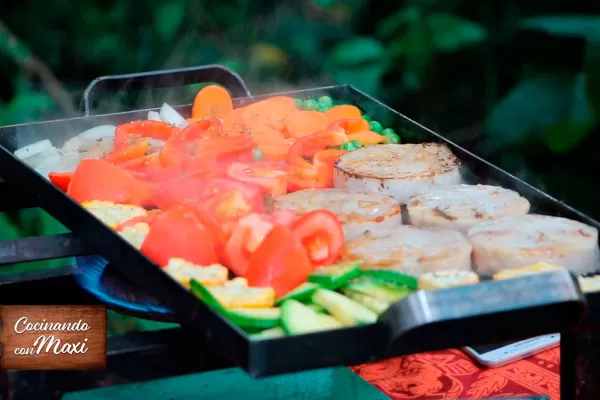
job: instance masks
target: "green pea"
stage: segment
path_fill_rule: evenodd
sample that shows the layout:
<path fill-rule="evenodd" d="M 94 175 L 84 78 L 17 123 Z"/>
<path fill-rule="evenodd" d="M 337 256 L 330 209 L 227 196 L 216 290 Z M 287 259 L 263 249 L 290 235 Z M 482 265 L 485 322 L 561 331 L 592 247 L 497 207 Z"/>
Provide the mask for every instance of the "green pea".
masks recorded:
<path fill-rule="evenodd" d="M 303 100 L 299 98 L 294 98 L 294 101 L 298 109 L 302 109 L 303 105 Z"/>
<path fill-rule="evenodd" d="M 368 122 L 371 122 L 371 117 L 369 115 L 365 114 L 364 116 L 363 114 L 363 119 Z"/>
<path fill-rule="evenodd" d="M 363 147 L 362 143 L 361 142 L 357 140 L 354 140 L 349 143 L 353 144 L 356 149 Z"/>
<path fill-rule="evenodd" d="M 253 151 L 253 160 L 256 161 L 262 161 L 263 159 L 263 155 L 262 151 L 258 148 L 254 148 Z"/>
<path fill-rule="evenodd" d="M 354 142 L 349 142 L 342 145 L 342 149 L 348 151 L 353 151 L 357 149 L 357 147 L 352 143 Z"/>
<path fill-rule="evenodd" d="M 307 110 L 315 110 L 318 108 L 318 104 L 317 100 L 313 99 L 309 99 L 304 102 L 304 108 Z"/>
<path fill-rule="evenodd" d="M 370 121 L 369 123 L 371 131 L 378 133 L 382 132 L 383 128 L 381 123 L 377 121 Z"/>
<path fill-rule="evenodd" d="M 319 111 L 323 110 L 326 111 L 332 107 L 333 107 L 334 103 L 332 98 L 328 96 L 323 96 L 318 99 L 318 103 Z"/>
<path fill-rule="evenodd" d="M 400 137 L 395 133 L 392 130 L 391 132 L 383 133 L 381 134 L 386 137 L 386 142 L 385 140 L 384 144 L 398 144 L 402 141 L 400 141 Z"/>
<path fill-rule="evenodd" d="M 392 129 L 390 128 L 386 128 L 380 133 L 383 135 L 388 135 L 390 134 L 398 136 L 396 132 Z"/>

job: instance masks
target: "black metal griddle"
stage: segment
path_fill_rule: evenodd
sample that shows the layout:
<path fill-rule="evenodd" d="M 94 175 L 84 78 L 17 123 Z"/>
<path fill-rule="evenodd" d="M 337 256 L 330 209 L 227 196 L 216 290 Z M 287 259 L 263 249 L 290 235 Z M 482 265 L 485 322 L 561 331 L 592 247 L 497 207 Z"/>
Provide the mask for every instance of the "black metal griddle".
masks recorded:
<path fill-rule="evenodd" d="M 325 332 L 260 341 L 250 340 L 241 330 L 210 310 L 114 232 L 38 174 L 12 155 L 19 137 L 19 147 L 47 138 L 56 145 L 89 128 L 104 124 L 117 124 L 146 118 L 147 109 L 113 114 L 91 115 L 96 93 L 119 89 L 136 90 L 213 81 L 224 86 L 236 97 L 235 105 L 245 105 L 269 96 L 251 96 L 240 77 L 219 65 L 181 70 L 98 78 L 88 87 L 84 101 L 85 117 L 20 125 L 0 128 L 0 175 L 5 181 L 0 184 L 3 194 L 0 198 L 0 211 L 40 206 L 71 230 L 72 234 L 14 240 L 0 243 L 0 265 L 21 262 L 100 253 L 127 280 L 142 293 L 150 293 L 163 304 L 174 311 L 180 324 L 225 358 L 257 377 L 331 366 L 356 364 L 404 354 L 468 345 L 484 344 L 556 332 L 569 332 L 576 328 L 584 316 L 588 302 L 597 303 L 597 296 L 584 296 L 571 273 L 562 272 L 495 282 L 484 282 L 475 286 L 414 293 L 391 307 L 376 324 Z M 445 142 L 465 165 L 465 178 L 472 183 L 496 184 L 517 191 L 531 201 L 534 212 L 571 218 L 599 228 L 599 223 L 420 125 L 351 86 L 333 86 L 278 94 L 312 99 L 326 94 L 337 100 L 356 105 L 375 119 L 399 132 L 404 143 Z M 0 303 L 8 304 L 20 299 L 21 304 L 47 304 L 49 279 L 57 279 L 68 286 L 70 268 L 0 278 Z M 64 289 L 58 304 L 86 304 L 94 301 L 89 296 Z M 593 306 L 585 322 L 593 324 L 597 318 Z M 185 116 L 189 114 L 189 106 L 174 107 Z"/>

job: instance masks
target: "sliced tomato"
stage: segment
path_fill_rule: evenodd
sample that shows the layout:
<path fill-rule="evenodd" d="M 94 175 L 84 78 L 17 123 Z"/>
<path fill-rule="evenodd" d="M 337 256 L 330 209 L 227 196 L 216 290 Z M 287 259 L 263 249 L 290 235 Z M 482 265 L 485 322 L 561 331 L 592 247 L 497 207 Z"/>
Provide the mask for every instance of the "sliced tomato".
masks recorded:
<path fill-rule="evenodd" d="M 73 176 L 73 172 L 57 173 L 59 172 L 51 172 L 50 174 L 49 172 L 49 177 L 50 181 L 60 189 L 65 192 L 69 191 L 68 190 L 69 185 Z"/>
<path fill-rule="evenodd" d="M 153 138 L 163 140 L 169 140 L 173 134 L 179 131 L 180 129 L 164 122 L 147 120 L 144 121 L 137 121 L 124 124 L 117 126 L 115 133 L 115 148 L 120 148 L 138 140 L 141 138 Z"/>
<path fill-rule="evenodd" d="M 82 160 L 74 172 L 67 192 L 69 196 L 78 202 L 82 202 L 95 200 L 108 201 L 120 204 L 141 204 L 152 195 L 152 190 L 151 186 L 137 179 L 127 172 L 105 161 L 96 159 Z"/>
<path fill-rule="evenodd" d="M 221 221 L 239 220 L 239 219 L 251 214 L 254 211 L 252 206 L 243 196 L 239 190 L 232 190 L 232 191 L 220 193 L 207 199 L 204 204 L 207 209 L 211 210 L 217 219 Z"/>
<path fill-rule="evenodd" d="M 325 149 L 343 144 L 348 141 L 347 136 L 343 130 L 337 129 L 332 129 L 320 132 L 297 139 L 295 143 L 291 147 L 288 156 L 288 161 L 291 166 L 300 170 L 315 170 L 314 166 L 304 158 L 307 157 L 311 157 L 317 152 Z"/>
<path fill-rule="evenodd" d="M 122 230 L 126 227 L 135 225 L 138 223 L 145 223 L 151 226 L 155 222 L 157 217 L 163 213 L 163 211 L 158 209 L 148 211 L 146 216 L 140 216 L 132 218 L 118 225 L 116 229 L 118 231 Z"/>
<path fill-rule="evenodd" d="M 257 162 L 248 164 L 238 163 L 231 164 L 227 170 L 227 175 L 232 178 L 237 180 L 254 184 L 260 188 L 262 193 L 266 193 L 270 194 L 274 197 L 286 194 L 287 190 L 287 168 L 285 163 L 271 162 Z"/>
<path fill-rule="evenodd" d="M 139 179 L 149 182 L 161 182 L 170 181 L 182 178 L 185 172 L 183 166 L 179 166 L 163 167 L 160 162 L 159 153 L 153 153 L 148 155 L 130 160 L 119 164 L 119 167 L 136 174 Z"/>
<path fill-rule="evenodd" d="M 276 210 L 270 215 L 270 219 L 273 225 L 277 225 L 290 226 L 298 219 L 296 212 L 292 210 L 283 209 L 281 210 Z"/>
<path fill-rule="evenodd" d="M 250 287 L 270 287 L 274 289 L 278 299 L 305 282 L 312 271 L 312 267 L 306 251 L 298 238 L 290 229 L 278 224 L 269 232 L 255 252 L 251 255 L 245 276 Z"/>
<path fill-rule="evenodd" d="M 300 177 L 294 176 L 288 176 L 287 189 L 288 193 L 292 193 L 300 190 L 311 189 L 323 189 L 328 187 L 314 179 L 305 179 Z"/>
<path fill-rule="evenodd" d="M 224 251 L 229 237 L 213 214 L 201 205 L 187 205 L 192 208 L 196 216 L 207 230 L 210 235 L 213 239 L 212 242 L 215 252 L 220 260 L 223 260 Z"/>
<path fill-rule="evenodd" d="M 219 119 L 208 119 L 190 125 L 184 129 L 177 132 L 169 138 L 160 152 L 160 162 L 163 167 L 168 167 L 186 165 L 194 160 L 197 144 L 201 139 L 205 139 L 221 131 L 223 127 Z"/>
<path fill-rule="evenodd" d="M 248 162 L 252 161 L 254 144 L 251 138 L 242 136 L 230 137 L 227 136 L 196 141 L 196 157 L 201 163 L 205 156 L 209 155 L 215 157 L 218 163 L 222 166 L 226 166 L 233 162 Z"/>
<path fill-rule="evenodd" d="M 323 209 L 313 211 L 303 215 L 292 226 L 292 231 L 305 248 L 313 265 L 329 265 L 334 263 L 338 258 L 344 244 L 344 235 L 342 226 L 339 220 L 335 214 L 328 210 Z"/>
<path fill-rule="evenodd" d="M 241 276 L 245 275 L 251 255 L 260 245 L 268 233 L 274 226 L 263 219 L 261 215 L 257 214 L 252 214 L 239 220 L 235 227 L 227 244 L 224 257 L 226 263 L 236 275 Z"/>
<path fill-rule="evenodd" d="M 193 176 L 188 176 L 170 181 L 161 183 L 157 189 L 152 199 L 155 205 L 163 210 L 167 210 L 176 205 L 184 203 L 202 204 L 203 200 L 205 197 L 204 193 L 206 189 L 207 185 L 206 181 L 201 178 Z"/>
<path fill-rule="evenodd" d="M 255 185 L 229 178 L 216 178 L 218 179 L 213 179 L 207 183 L 202 196 L 207 199 L 221 193 L 225 193 L 234 191 L 238 191 L 247 203 L 252 206 L 253 212 L 260 213 L 264 211 L 263 197 L 262 197 L 260 189 Z"/>
<path fill-rule="evenodd" d="M 218 262 L 218 257 L 214 250 L 214 239 L 198 218 L 193 210 L 182 206 L 176 206 L 159 215 L 153 223 L 147 237 L 142 245 L 141 250 L 145 255 L 161 267 L 166 266 L 171 258 L 177 257 L 202 266 L 207 266 Z"/>

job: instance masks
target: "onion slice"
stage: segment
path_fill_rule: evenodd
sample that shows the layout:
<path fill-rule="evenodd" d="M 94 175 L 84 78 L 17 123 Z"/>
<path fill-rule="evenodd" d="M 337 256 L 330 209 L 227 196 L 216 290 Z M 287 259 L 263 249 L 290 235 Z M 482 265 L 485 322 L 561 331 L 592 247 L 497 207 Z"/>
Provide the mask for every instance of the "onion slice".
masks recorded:
<path fill-rule="evenodd" d="M 161 120 L 170 124 L 177 126 L 182 129 L 188 125 L 186 119 L 173 108 L 164 102 L 159 112 Z"/>
<path fill-rule="evenodd" d="M 116 126 L 112 125 L 101 125 L 96 127 L 95 127 L 80 133 L 77 137 L 94 140 L 98 140 L 107 137 L 114 136 L 116 128 Z"/>
<path fill-rule="evenodd" d="M 42 140 L 18 149 L 14 153 L 15 157 L 20 158 L 18 159 L 24 160 L 32 156 L 51 150 L 53 147 L 52 143 L 47 139 Z"/>
<path fill-rule="evenodd" d="M 159 113 L 155 111 L 149 111 L 148 114 L 147 118 L 148 120 L 157 121 L 162 121 L 161 117 Z"/>

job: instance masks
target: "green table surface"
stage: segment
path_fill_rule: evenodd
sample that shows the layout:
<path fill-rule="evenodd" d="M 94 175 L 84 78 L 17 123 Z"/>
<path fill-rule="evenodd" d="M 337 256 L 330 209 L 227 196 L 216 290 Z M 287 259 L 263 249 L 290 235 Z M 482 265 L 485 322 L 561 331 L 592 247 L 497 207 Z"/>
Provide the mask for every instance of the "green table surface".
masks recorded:
<path fill-rule="evenodd" d="M 352 400 L 384 400 L 389 398 L 347 368 L 339 368 L 318 370 L 258 379 L 254 379 L 239 368 L 228 369 L 162 379 L 139 383 L 115 386 L 68 394 L 63 397 L 64 400 L 122 400 L 137 399 L 152 400 L 156 399 L 183 400 L 193 399 L 212 400 L 323 400 L 329 399 Z"/>

